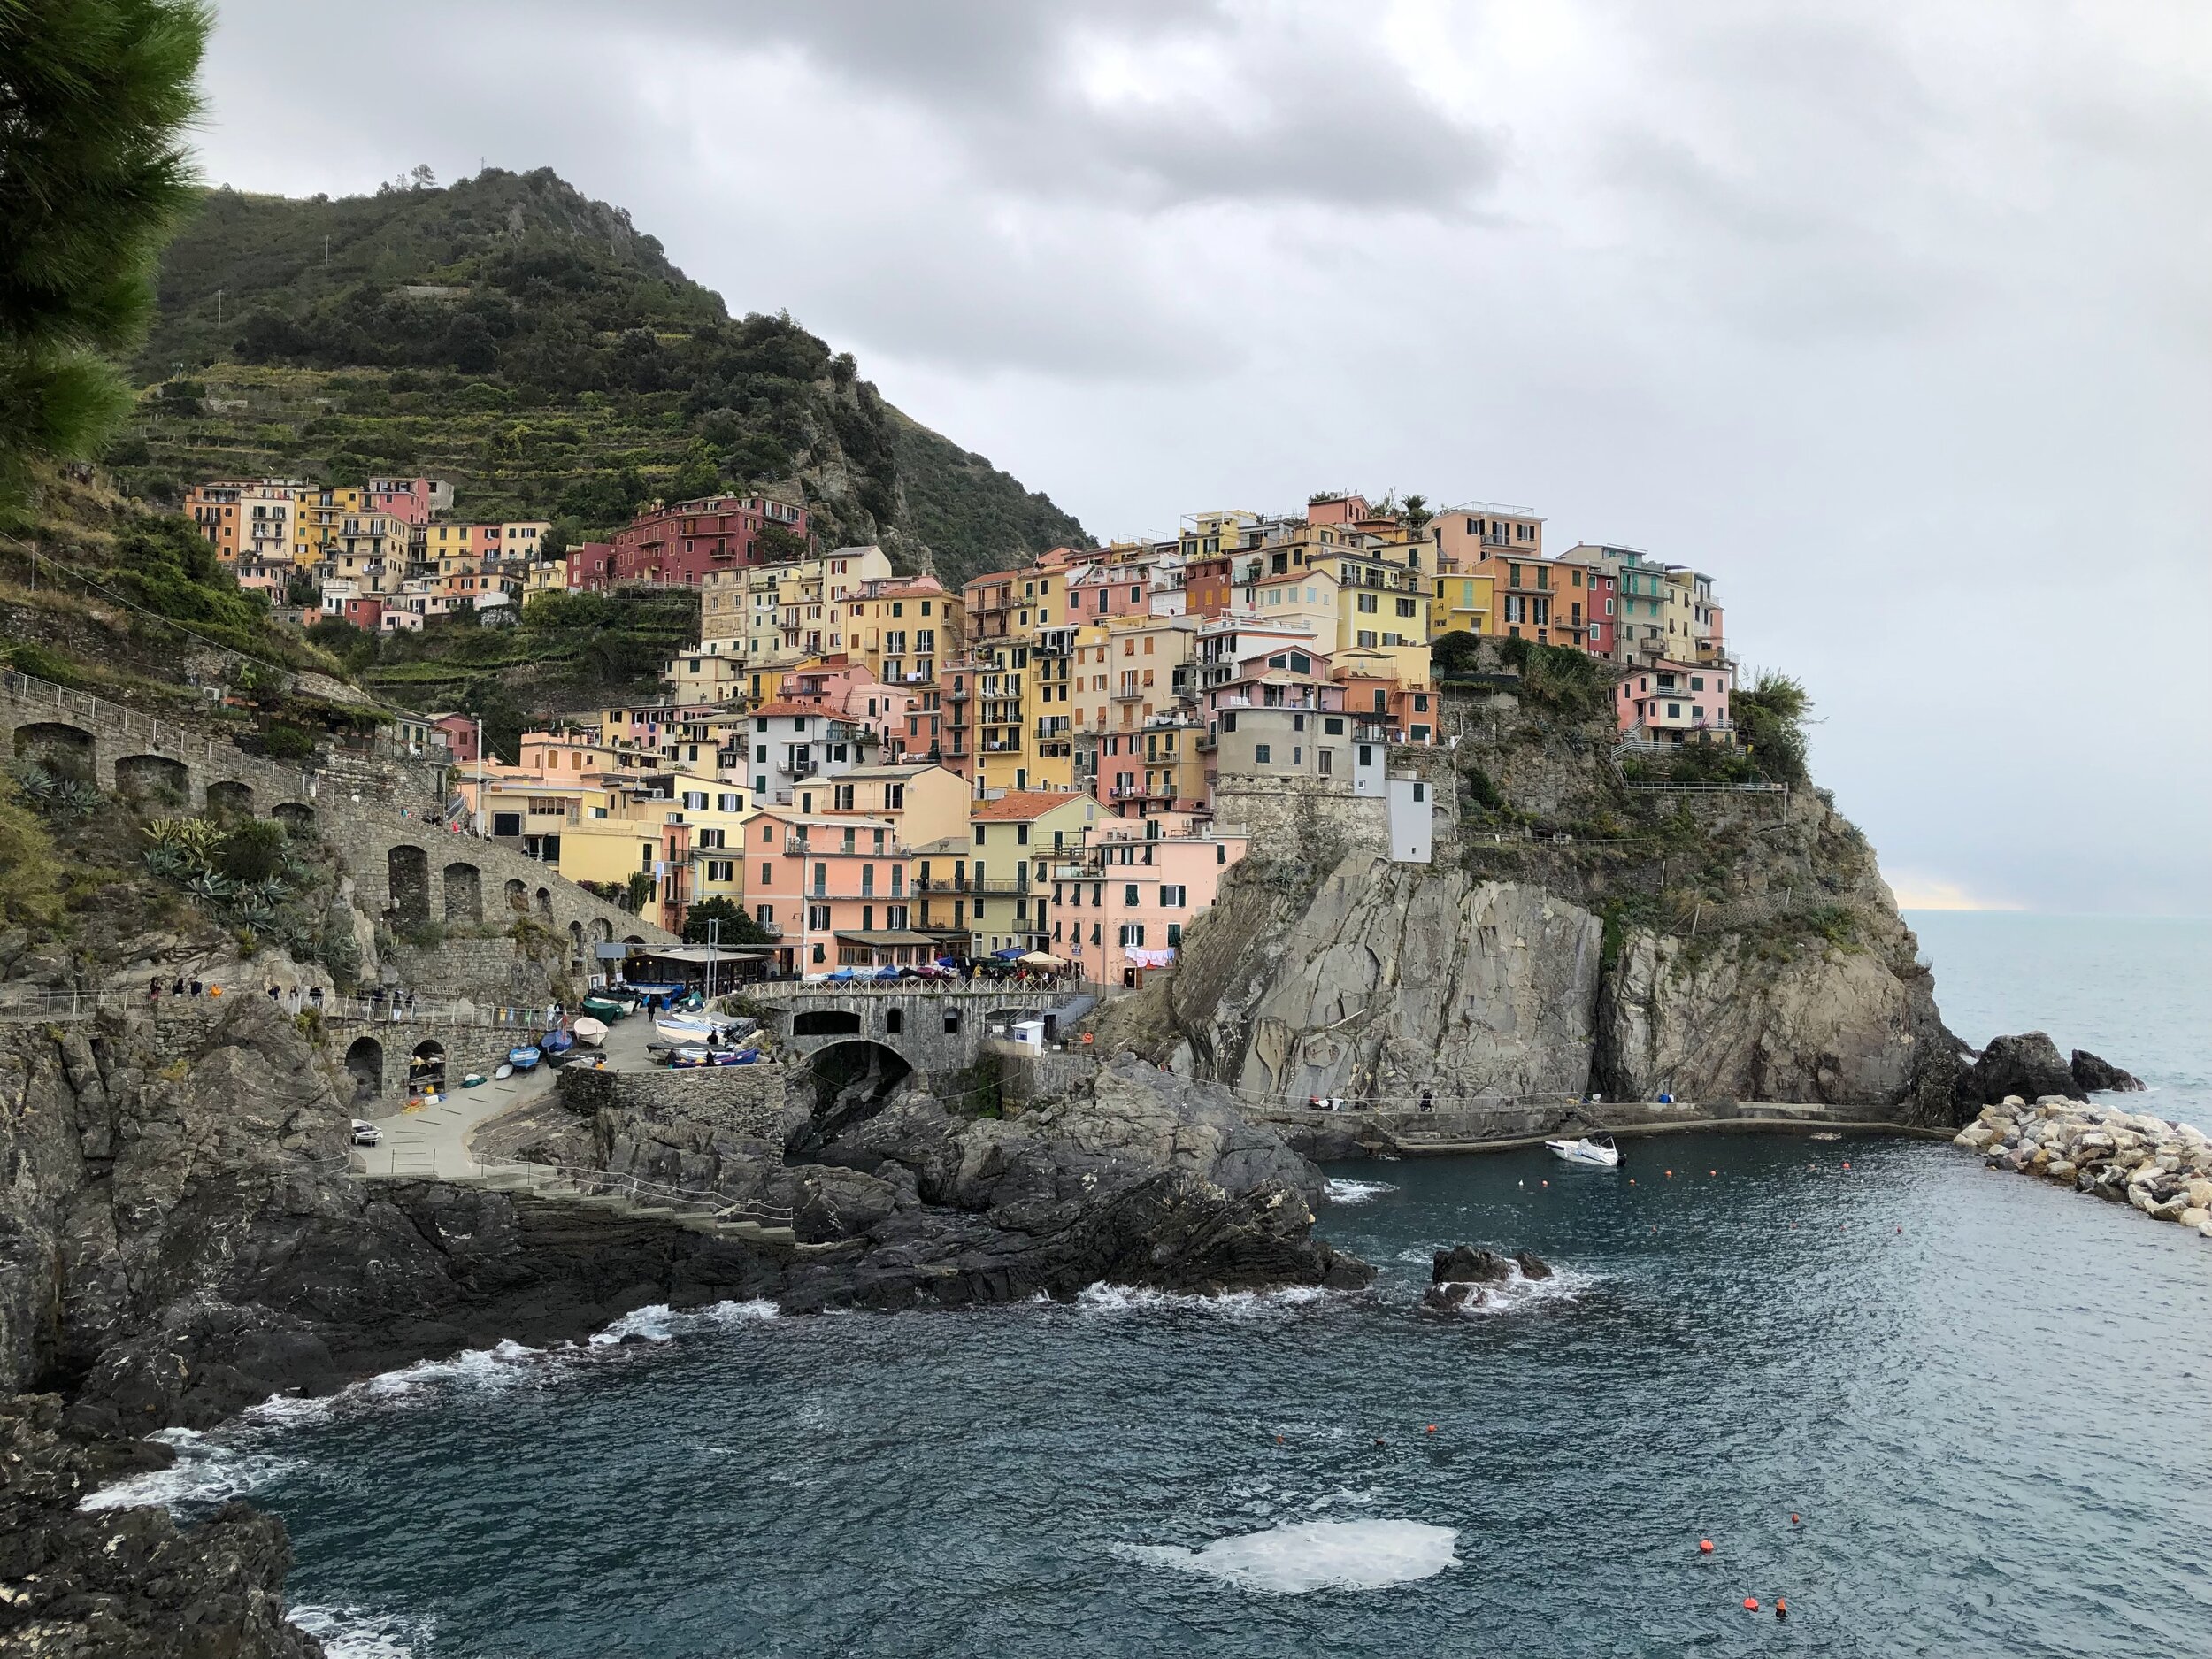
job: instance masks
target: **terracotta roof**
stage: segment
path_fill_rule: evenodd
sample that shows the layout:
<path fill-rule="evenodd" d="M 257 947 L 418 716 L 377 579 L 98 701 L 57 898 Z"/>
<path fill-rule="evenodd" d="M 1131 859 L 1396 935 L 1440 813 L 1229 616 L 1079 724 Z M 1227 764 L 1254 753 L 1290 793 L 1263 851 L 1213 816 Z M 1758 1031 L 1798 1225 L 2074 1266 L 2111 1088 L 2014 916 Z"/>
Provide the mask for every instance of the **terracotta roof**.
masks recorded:
<path fill-rule="evenodd" d="M 749 716 L 819 716 L 834 718 L 845 718 L 842 713 L 821 704 L 785 700 L 780 700 L 764 703 L 746 712 Z"/>
<path fill-rule="evenodd" d="M 971 820 L 1002 821 L 1033 819 L 1070 803 L 1093 800 L 1088 795 L 1070 791 L 1010 791 L 1000 798 L 976 802 L 971 809 Z"/>

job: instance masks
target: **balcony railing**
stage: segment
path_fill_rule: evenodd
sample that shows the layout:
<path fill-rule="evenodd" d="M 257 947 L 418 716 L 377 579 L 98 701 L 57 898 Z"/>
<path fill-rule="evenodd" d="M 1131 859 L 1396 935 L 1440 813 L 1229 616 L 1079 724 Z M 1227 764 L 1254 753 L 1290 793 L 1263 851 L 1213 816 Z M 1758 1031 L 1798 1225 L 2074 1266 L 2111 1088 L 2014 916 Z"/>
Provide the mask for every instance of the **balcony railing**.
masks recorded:
<path fill-rule="evenodd" d="M 848 846 L 841 840 L 833 843 L 815 842 L 803 836 L 793 834 L 785 837 L 784 856 L 803 857 L 904 857 L 908 850 L 905 845 L 895 837 L 887 836 L 881 845 L 875 845 L 871 839 L 856 838 L 854 844 Z M 733 856 L 743 856 L 733 851 Z"/>

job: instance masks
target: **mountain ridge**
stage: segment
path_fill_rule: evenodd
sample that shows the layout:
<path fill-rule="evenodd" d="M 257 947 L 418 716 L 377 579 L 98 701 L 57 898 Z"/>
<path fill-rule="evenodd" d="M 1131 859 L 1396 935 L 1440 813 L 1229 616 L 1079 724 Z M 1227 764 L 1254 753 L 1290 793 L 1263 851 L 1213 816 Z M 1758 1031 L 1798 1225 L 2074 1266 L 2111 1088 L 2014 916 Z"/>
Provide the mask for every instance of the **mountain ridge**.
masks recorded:
<path fill-rule="evenodd" d="M 156 325 L 133 366 L 144 389 L 134 419 L 107 457 L 131 488 L 158 501 L 204 478 L 265 472 L 349 483 L 377 471 L 453 476 L 461 516 L 554 518 L 576 535 L 611 532 L 641 501 L 782 484 L 798 491 L 828 541 L 881 542 L 904 569 L 934 569 L 949 583 L 1089 535 L 1072 514 L 886 402 L 855 362 L 781 312 L 733 316 L 719 295 L 687 276 L 623 209 L 587 197 L 550 172 L 488 171 L 448 187 L 388 185 L 373 196 L 289 198 L 215 188 L 163 257 Z"/>

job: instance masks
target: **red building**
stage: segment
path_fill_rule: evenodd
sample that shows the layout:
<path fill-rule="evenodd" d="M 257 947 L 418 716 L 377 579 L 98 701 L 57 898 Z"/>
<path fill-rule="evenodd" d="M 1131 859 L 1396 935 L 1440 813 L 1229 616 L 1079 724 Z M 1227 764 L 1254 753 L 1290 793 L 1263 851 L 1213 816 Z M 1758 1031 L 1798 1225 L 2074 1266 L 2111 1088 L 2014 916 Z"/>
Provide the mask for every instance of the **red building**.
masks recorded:
<path fill-rule="evenodd" d="M 565 586 L 568 591 L 600 591 L 608 587 L 612 580 L 614 545 L 609 542 L 582 542 L 569 549 L 565 556 L 566 571 Z"/>
<path fill-rule="evenodd" d="M 772 526 L 803 540 L 809 535 L 806 511 L 765 496 L 713 496 L 646 510 L 615 536 L 608 580 L 615 581 L 644 580 L 697 587 L 707 572 L 777 562 L 758 544 L 763 530 Z"/>

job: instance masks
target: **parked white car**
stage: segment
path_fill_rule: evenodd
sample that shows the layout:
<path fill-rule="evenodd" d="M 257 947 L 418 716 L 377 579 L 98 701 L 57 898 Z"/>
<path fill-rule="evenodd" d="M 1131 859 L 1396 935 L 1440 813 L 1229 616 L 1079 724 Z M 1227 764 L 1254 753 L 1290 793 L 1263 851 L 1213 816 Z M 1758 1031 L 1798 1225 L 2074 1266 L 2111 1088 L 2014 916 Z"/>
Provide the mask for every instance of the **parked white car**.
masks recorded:
<path fill-rule="evenodd" d="M 351 1141 L 353 1145 L 363 1147 L 375 1147 L 380 1144 L 381 1130 L 373 1122 L 357 1118 L 351 1120 Z"/>

